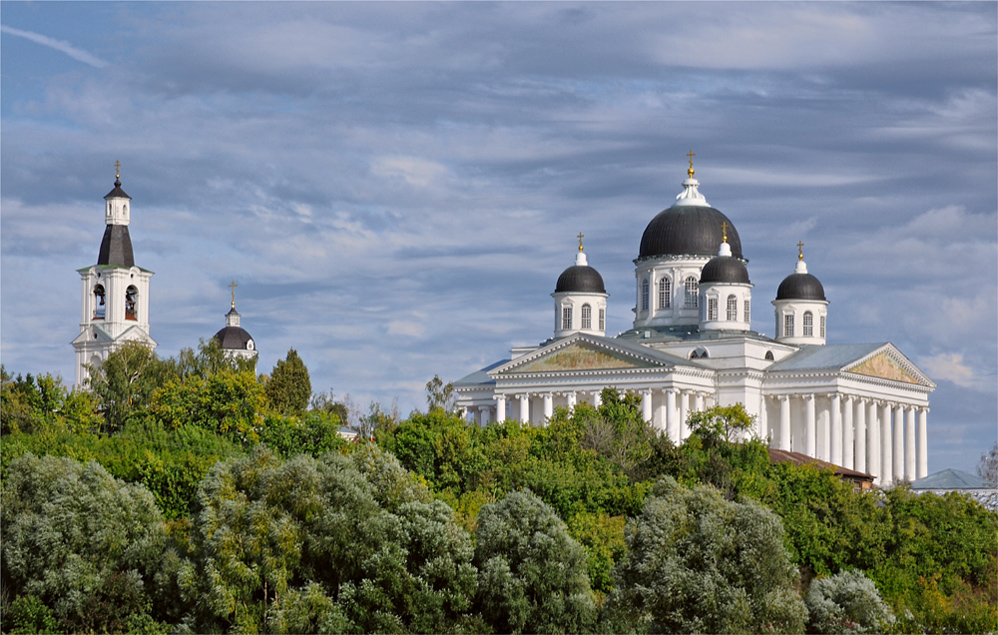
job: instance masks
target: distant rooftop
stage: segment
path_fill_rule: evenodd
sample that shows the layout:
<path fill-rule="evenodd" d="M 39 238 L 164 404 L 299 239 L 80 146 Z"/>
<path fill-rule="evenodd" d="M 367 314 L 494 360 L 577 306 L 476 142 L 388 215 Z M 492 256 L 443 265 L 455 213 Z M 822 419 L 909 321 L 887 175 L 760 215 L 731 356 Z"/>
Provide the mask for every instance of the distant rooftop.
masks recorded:
<path fill-rule="evenodd" d="M 923 490 L 980 489 L 994 489 L 995 485 L 989 484 L 979 477 L 969 473 L 953 469 L 945 469 L 912 482 L 910 487 L 914 490 Z"/>

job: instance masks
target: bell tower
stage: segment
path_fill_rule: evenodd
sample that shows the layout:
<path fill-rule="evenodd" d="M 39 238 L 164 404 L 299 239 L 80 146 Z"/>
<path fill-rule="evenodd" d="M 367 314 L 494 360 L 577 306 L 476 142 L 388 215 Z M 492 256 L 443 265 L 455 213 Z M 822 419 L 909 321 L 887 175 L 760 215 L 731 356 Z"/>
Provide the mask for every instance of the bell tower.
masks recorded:
<path fill-rule="evenodd" d="M 122 189 L 120 179 L 120 162 L 115 161 L 116 177 L 113 190 L 105 196 L 105 229 L 96 264 L 78 270 L 81 280 L 81 311 L 80 334 L 72 341 L 76 354 L 76 386 L 83 386 L 89 375 L 87 366 L 99 366 L 112 351 L 129 341 L 136 341 L 154 349 L 157 343 L 149 336 L 149 287 L 153 272 L 135 266 L 129 230 L 131 199 Z"/>

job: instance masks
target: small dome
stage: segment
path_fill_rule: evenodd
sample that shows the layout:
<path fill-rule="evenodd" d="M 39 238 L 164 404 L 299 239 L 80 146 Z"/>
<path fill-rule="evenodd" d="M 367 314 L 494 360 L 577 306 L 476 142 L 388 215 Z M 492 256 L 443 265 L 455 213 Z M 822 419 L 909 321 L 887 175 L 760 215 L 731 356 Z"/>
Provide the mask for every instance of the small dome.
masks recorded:
<path fill-rule="evenodd" d="M 250 334 L 243 328 L 236 326 L 226 326 L 217 332 L 213 337 L 220 342 L 222 350 L 254 350 L 255 344 Z"/>
<path fill-rule="evenodd" d="M 717 283 L 733 283 L 750 284 L 747 269 L 743 261 L 731 256 L 716 256 L 707 263 L 701 271 L 700 284 Z"/>
<path fill-rule="evenodd" d="M 640 245 L 639 259 L 673 255 L 712 256 L 716 255 L 724 233 L 722 225 L 727 222 L 727 234 L 733 257 L 742 258 L 740 238 L 731 221 L 720 211 L 711 207 L 684 205 L 677 205 L 664 210 L 654 217 L 643 233 Z"/>
<path fill-rule="evenodd" d="M 797 272 L 788 276 L 781 282 L 778 288 L 776 300 L 809 300 L 826 301 L 822 285 L 816 277 L 810 274 Z"/>
<path fill-rule="evenodd" d="M 575 265 L 566 269 L 559 277 L 556 286 L 555 293 L 564 292 L 591 293 L 606 294 L 603 278 L 595 269 L 587 265 Z"/>

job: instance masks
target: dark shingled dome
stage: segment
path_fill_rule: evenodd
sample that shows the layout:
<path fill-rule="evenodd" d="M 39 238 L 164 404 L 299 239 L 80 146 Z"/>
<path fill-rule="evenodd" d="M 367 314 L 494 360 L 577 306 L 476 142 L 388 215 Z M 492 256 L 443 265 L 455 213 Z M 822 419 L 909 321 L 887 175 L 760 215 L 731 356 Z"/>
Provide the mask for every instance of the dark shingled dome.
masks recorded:
<path fill-rule="evenodd" d="M 781 283 L 778 288 L 776 300 L 811 300 L 826 301 L 822 285 L 818 279 L 811 274 L 803 273 L 795 273 L 786 277 Z"/>
<path fill-rule="evenodd" d="M 750 282 L 746 266 L 742 261 L 734 257 L 722 256 L 717 256 L 708 262 L 701 271 L 700 284 L 715 283 L 740 283 L 749 284 Z"/>
<path fill-rule="evenodd" d="M 102 241 L 97 264 L 102 265 L 115 265 L 129 267 L 134 267 L 134 259 L 132 245 L 127 225 L 107 225 Z"/>
<path fill-rule="evenodd" d="M 606 293 L 603 279 L 599 273 L 592 267 L 583 265 L 576 265 L 568 268 L 559 276 L 556 287 L 555 293 L 564 292 L 597 293 Z"/>
<path fill-rule="evenodd" d="M 734 257 L 742 258 L 740 238 L 733 224 L 723 213 L 711 207 L 683 205 L 667 208 L 654 217 L 644 231 L 640 245 L 639 259 L 673 255 L 696 255 L 710 257 L 716 255 L 723 238 L 722 223 L 727 222 L 728 242 Z"/>
<path fill-rule="evenodd" d="M 220 330 L 214 335 L 214 339 L 219 341 L 223 349 L 227 349 L 248 350 L 247 344 L 251 341 L 252 337 L 247 331 L 240 327 L 232 326 L 226 326 Z"/>

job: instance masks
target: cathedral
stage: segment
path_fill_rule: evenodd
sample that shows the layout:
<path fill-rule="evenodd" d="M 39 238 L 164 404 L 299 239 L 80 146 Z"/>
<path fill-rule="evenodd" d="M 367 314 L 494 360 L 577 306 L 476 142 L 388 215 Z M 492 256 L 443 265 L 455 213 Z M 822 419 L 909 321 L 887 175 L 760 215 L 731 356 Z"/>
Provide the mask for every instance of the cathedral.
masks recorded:
<path fill-rule="evenodd" d="M 77 270 L 81 278 L 81 318 L 79 335 L 72 341 L 76 354 L 76 368 L 75 385 L 84 386 L 88 377 L 90 368 L 100 366 L 111 352 L 128 342 L 136 342 L 155 350 L 157 344 L 150 335 L 149 302 L 150 282 L 154 272 L 136 266 L 129 229 L 131 199 L 122 188 L 120 177 L 120 162 L 115 162 L 116 176 L 113 190 L 105 196 L 105 229 L 96 264 Z M 231 308 L 226 317 L 226 326 L 214 335 L 227 355 L 246 359 L 254 359 L 257 353 L 253 339 L 240 325 L 240 316 L 235 309 L 235 281 L 231 286 L 233 290 Z"/>
<path fill-rule="evenodd" d="M 645 420 L 678 443 L 688 437 L 687 414 L 716 405 L 742 404 L 755 421 L 753 433 L 777 449 L 795 452 L 873 476 L 879 486 L 926 476 L 928 396 L 936 385 L 891 343 L 825 344 L 829 301 L 818 278 L 808 272 L 800 242 L 794 270 L 779 284 L 774 299 L 775 338 L 751 331 L 752 285 L 737 229 L 723 213 L 708 204 L 695 179 L 691 153 L 687 177 L 674 204 L 653 217 L 643 232 L 635 264 L 636 285 L 633 328 L 614 337 L 606 337 L 605 324 L 608 295 L 601 274 L 588 263 L 581 236 L 574 264 L 563 271 L 554 286 L 554 335 L 536 346 L 513 348 L 509 357 L 454 382 L 458 407 L 480 425 L 512 418 L 542 426 L 558 406 L 570 408 L 581 401 L 598 404 L 603 387 L 639 393 Z"/>

